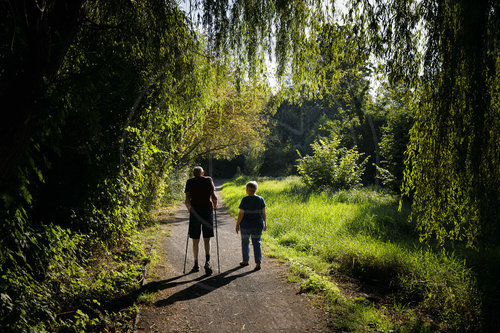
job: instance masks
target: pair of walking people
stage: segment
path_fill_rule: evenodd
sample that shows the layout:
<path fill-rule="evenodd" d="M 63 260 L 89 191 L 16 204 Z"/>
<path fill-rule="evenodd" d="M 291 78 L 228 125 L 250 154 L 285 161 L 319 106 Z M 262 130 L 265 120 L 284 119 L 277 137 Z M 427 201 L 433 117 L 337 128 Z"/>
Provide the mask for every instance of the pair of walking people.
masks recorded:
<path fill-rule="evenodd" d="M 189 236 L 192 240 L 193 248 L 194 265 L 191 272 L 198 272 L 200 268 L 198 259 L 200 238 L 203 235 L 205 254 L 206 258 L 204 268 L 207 275 L 214 273 L 210 263 L 210 240 L 214 235 L 213 211 L 217 208 L 217 198 L 215 194 L 215 187 L 212 178 L 204 175 L 202 167 L 194 167 L 193 173 L 193 177 L 186 182 L 185 193 L 186 197 L 185 204 L 189 214 Z M 266 231 L 266 220 L 265 203 L 264 199 L 256 194 L 257 188 L 257 182 L 250 182 L 246 184 L 246 190 L 247 196 L 243 198 L 240 204 L 238 217 L 235 230 L 241 233 L 242 251 L 243 260 L 239 265 L 244 266 L 249 266 L 250 244 L 250 238 L 252 241 L 255 260 L 256 263 L 255 270 L 260 270 L 262 261 L 261 240 L 262 231 Z"/>

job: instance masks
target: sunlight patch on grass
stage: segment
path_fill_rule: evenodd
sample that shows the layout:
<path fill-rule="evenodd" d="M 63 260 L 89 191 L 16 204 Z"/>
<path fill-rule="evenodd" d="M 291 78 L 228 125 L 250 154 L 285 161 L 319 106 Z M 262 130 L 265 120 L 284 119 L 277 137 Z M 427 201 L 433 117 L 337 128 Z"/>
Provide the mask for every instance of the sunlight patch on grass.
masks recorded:
<path fill-rule="evenodd" d="M 136 304 L 144 304 L 149 305 L 153 304 L 155 296 L 155 293 L 143 293 L 139 295 L 136 300 Z"/>

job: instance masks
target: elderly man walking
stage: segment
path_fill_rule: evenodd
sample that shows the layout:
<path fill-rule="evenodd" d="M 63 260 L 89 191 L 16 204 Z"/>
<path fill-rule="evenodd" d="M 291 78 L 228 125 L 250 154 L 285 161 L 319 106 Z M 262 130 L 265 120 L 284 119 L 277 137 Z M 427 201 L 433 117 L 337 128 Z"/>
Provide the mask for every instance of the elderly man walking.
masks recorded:
<path fill-rule="evenodd" d="M 215 194 L 215 187 L 212 178 L 204 175 L 203 167 L 198 166 L 193 169 L 194 178 L 188 179 L 186 183 L 185 192 L 186 197 L 185 204 L 189 214 L 189 236 L 192 240 L 193 246 L 194 265 L 191 272 L 199 272 L 198 258 L 200 235 L 203 234 L 204 245 L 206 257 L 204 268 L 207 275 L 211 275 L 213 271 L 210 264 L 210 238 L 214 236 L 213 211 L 217 206 L 217 198 Z"/>

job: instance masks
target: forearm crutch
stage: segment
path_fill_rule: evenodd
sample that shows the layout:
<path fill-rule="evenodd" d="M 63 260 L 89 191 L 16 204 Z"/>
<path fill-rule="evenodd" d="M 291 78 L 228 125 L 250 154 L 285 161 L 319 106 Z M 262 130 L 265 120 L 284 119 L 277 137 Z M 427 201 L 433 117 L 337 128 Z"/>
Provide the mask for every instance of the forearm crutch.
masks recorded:
<path fill-rule="evenodd" d="M 187 237 L 186 241 L 185 256 L 184 262 L 183 273 L 184 274 L 185 274 L 186 266 L 187 254 L 188 250 L 189 236 L 189 227 L 188 229 Z"/>
<path fill-rule="evenodd" d="M 219 249 L 218 234 L 218 230 L 217 213 L 217 208 L 215 208 L 214 212 L 215 216 L 215 220 L 216 238 L 217 255 L 218 267 L 218 272 L 220 275 L 220 264 Z"/>

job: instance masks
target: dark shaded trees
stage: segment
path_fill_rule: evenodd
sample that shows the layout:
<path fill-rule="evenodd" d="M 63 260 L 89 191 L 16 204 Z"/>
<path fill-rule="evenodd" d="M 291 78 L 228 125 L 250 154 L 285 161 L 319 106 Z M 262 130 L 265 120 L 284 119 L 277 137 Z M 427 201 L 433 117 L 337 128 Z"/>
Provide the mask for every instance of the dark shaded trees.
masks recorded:
<path fill-rule="evenodd" d="M 62 309 L 88 305 L 83 304 L 93 291 L 88 288 L 73 288 L 75 281 L 81 281 L 85 272 L 82 268 L 94 250 L 125 241 L 133 234 L 135 228 L 148 222 L 148 215 L 152 208 L 171 188 L 174 173 L 182 180 L 182 173 L 174 169 L 183 151 L 184 145 L 200 133 L 205 113 L 211 102 L 211 90 L 217 75 L 217 71 L 201 40 L 189 27 L 186 17 L 175 3 L 153 0 L 141 3 L 126 1 L 89 1 L 78 15 L 65 12 L 73 8 L 73 3 L 24 1 L 14 4 L 3 2 L 7 10 L 2 12 L 2 42 L 9 40 L 2 49 L 1 93 L 3 102 L 15 108 L 2 108 L 3 114 L 2 168 L 0 222 L 2 229 L 0 256 L 1 275 L 0 280 L 0 325 L 4 331 L 21 331 L 33 328 L 50 331 L 73 325 L 77 319 L 58 316 Z M 113 291 L 109 290 L 98 297 L 109 297 Z"/>
<path fill-rule="evenodd" d="M 386 86 L 383 90 L 382 95 L 378 97 L 376 103 L 377 107 L 381 108 L 381 113 L 385 114 L 385 121 L 381 129 L 381 138 L 379 143 L 381 159 L 379 170 L 379 176 L 383 185 L 387 185 L 394 191 L 400 193 L 405 167 L 405 155 L 410 138 L 410 131 L 414 123 L 414 116 L 416 112 L 413 93 L 403 86 L 395 87 Z"/>
<path fill-rule="evenodd" d="M 27 147 L 30 137 L 41 121 L 47 116 L 46 111 L 47 104 L 45 94 L 48 87 L 56 77 L 65 55 L 76 35 L 86 13 L 86 1 L 32 1 L 28 0 L 18 1 L 2 0 L 0 10 L 2 14 L 0 26 L 0 38 L 2 42 L 0 56 L 2 67 L 0 74 L 0 99 L 2 103 L 2 117 L 0 133 L 0 184 L 4 184 L 8 177 L 15 177 L 13 171 Z"/>

